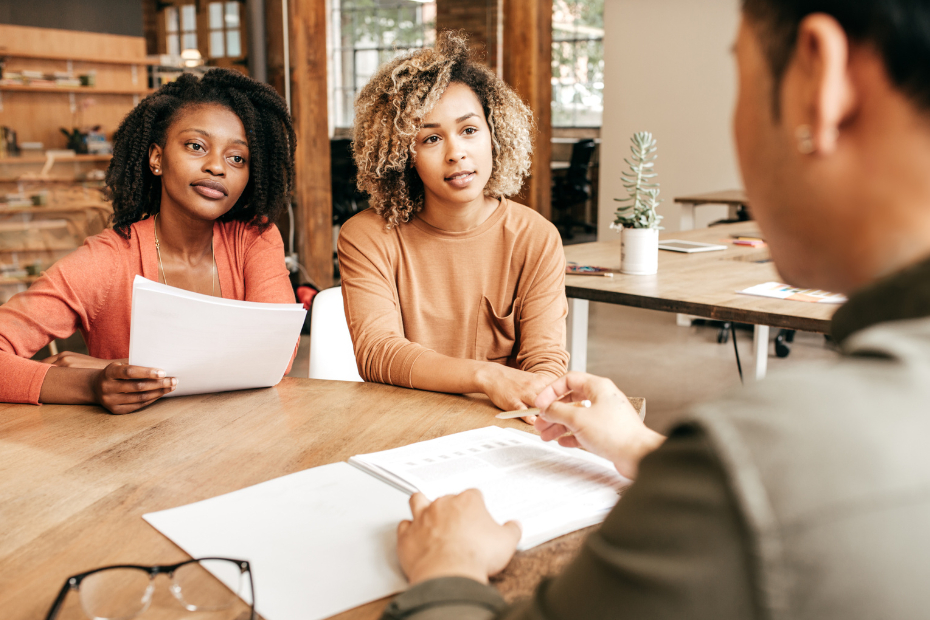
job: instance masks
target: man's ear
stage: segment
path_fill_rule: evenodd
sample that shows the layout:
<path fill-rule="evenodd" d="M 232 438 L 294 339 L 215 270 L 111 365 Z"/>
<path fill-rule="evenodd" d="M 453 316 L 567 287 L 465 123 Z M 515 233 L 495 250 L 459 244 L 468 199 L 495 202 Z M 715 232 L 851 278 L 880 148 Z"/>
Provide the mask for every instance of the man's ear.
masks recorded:
<path fill-rule="evenodd" d="M 153 175 L 157 176 L 161 176 L 162 172 L 162 148 L 158 145 L 153 143 L 150 147 L 149 152 L 149 166 Z"/>
<path fill-rule="evenodd" d="M 788 130 L 793 131 L 798 144 L 798 150 L 803 154 L 827 155 L 835 151 L 840 129 L 846 119 L 853 115 L 858 104 L 856 89 L 850 71 L 850 43 L 844 28 L 831 16 L 817 12 L 808 16 L 800 24 L 794 54 L 785 74 L 781 96 L 784 119 Z"/>

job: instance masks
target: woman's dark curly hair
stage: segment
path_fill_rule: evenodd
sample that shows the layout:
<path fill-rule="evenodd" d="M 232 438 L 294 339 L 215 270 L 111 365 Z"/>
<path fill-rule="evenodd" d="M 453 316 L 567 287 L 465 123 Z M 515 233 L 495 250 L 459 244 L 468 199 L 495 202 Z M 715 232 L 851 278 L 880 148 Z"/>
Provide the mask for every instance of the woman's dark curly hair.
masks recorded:
<path fill-rule="evenodd" d="M 414 166 L 416 138 L 424 119 L 436 105 L 450 83 L 460 83 L 469 87 L 480 100 L 491 133 L 493 162 L 492 172 L 484 191 L 486 196 L 501 197 L 517 194 L 530 170 L 534 124 L 531 111 L 518 95 L 491 70 L 472 58 L 465 34 L 447 30 L 438 36 L 435 47 L 417 50 L 400 56 L 382 66 L 360 92 L 356 101 L 353 152 L 358 171 L 358 188 L 368 194 L 371 206 L 392 227 L 406 222 L 424 206 L 424 186 Z"/>
<path fill-rule="evenodd" d="M 221 104 L 236 114 L 243 123 L 250 149 L 249 181 L 241 196 L 231 210 L 221 217 L 221 221 L 243 221 L 262 230 L 274 222 L 287 205 L 294 181 L 294 153 L 296 138 L 286 104 L 273 88 L 232 70 L 212 68 L 200 78 L 190 74 L 182 74 L 176 81 L 166 84 L 140 102 L 123 120 L 114 136 L 114 153 L 106 174 L 107 193 L 113 208 L 112 224 L 117 233 L 128 240 L 131 224 L 158 213 L 161 196 L 161 180 L 149 169 L 149 149 L 152 144 L 165 145 L 167 131 L 179 111 L 188 105 Z"/>

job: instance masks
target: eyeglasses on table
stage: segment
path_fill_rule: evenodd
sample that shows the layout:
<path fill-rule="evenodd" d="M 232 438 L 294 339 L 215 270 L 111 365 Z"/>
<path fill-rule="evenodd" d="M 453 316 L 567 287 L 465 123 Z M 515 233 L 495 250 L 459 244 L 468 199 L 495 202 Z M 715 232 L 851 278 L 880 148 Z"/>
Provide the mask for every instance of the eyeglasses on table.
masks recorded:
<path fill-rule="evenodd" d="M 69 592 L 74 590 L 79 594 L 81 610 L 92 620 L 129 620 L 146 612 L 151 605 L 156 588 L 156 576 L 165 575 L 170 581 L 168 588 L 175 600 L 174 611 L 159 608 L 159 617 L 194 618 L 205 620 L 256 620 L 254 601 L 254 586 L 249 562 L 226 558 L 201 558 L 170 565 L 147 566 L 131 565 L 118 565 L 103 567 L 69 577 L 64 584 L 46 616 L 46 620 L 56 620 Z M 180 615 L 184 610 L 195 613 Z"/>

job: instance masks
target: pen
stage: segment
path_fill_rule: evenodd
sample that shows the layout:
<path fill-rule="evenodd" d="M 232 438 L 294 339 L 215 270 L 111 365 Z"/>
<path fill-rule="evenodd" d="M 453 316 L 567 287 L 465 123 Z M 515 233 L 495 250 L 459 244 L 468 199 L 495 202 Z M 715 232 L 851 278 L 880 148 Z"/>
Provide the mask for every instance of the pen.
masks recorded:
<path fill-rule="evenodd" d="M 498 413 L 495 418 L 502 419 L 512 419 L 534 415 L 538 415 L 541 411 L 537 408 L 529 408 L 527 409 Z M 586 407 L 590 407 L 592 402 L 588 400 L 584 400 L 578 403 L 575 403 L 575 406 Z M 569 395 L 567 394 L 562 397 Z"/>

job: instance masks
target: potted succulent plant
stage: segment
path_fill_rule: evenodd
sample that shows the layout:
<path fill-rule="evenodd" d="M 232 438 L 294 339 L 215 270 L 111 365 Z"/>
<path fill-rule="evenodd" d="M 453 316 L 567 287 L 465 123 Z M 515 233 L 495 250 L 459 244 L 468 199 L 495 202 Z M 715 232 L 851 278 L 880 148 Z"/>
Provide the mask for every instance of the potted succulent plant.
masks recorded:
<path fill-rule="evenodd" d="M 629 170 L 623 172 L 621 179 L 629 195 L 624 199 L 615 198 L 615 202 L 626 203 L 617 208 L 615 221 L 610 227 L 621 232 L 621 273 L 634 275 L 651 275 L 657 273 L 658 261 L 658 231 L 662 228 L 659 224 L 663 217 L 656 213 L 656 208 L 661 201 L 658 197 L 660 192 L 659 185 L 653 180 L 657 175 L 654 169 L 657 148 L 655 139 L 650 132 L 640 132 L 633 135 L 631 148 L 632 158 L 623 160 L 629 165 Z"/>

